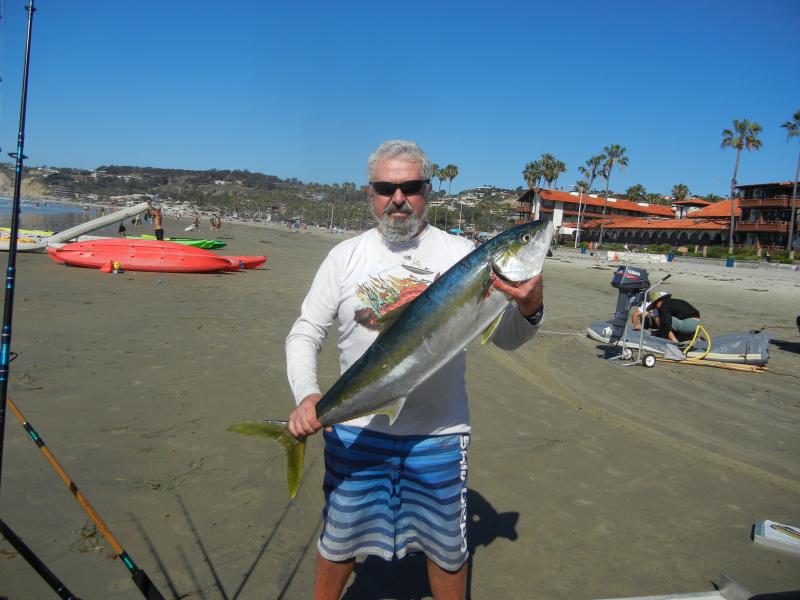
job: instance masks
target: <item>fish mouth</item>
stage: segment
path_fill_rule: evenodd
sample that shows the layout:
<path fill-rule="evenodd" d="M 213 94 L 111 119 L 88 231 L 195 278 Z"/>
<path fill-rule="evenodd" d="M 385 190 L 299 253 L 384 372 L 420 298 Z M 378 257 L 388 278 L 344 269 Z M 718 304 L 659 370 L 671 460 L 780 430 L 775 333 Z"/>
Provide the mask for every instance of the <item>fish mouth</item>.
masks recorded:
<path fill-rule="evenodd" d="M 502 281 L 508 284 L 512 285 L 516 285 L 526 280 L 513 280 L 501 273 L 498 267 L 493 260 L 490 264 L 490 268 L 493 275 Z"/>

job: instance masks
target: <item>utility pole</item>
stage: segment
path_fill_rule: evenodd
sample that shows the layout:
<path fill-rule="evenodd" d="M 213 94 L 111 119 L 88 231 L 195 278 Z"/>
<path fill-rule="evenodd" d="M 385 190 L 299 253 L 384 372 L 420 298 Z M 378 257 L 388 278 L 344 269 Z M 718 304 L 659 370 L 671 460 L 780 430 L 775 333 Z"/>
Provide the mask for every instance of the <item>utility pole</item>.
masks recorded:
<path fill-rule="evenodd" d="M 575 240 L 575 248 L 577 249 L 579 242 L 580 235 L 581 217 L 581 210 L 583 194 L 583 187 L 579 185 L 579 205 L 577 221 Z"/>
<path fill-rule="evenodd" d="M 795 256 L 793 244 L 793 238 L 796 220 L 796 209 L 795 200 L 797 196 L 798 180 L 800 177 L 800 156 L 798 156 L 798 161 L 792 195 L 789 205 L 790 207 L 790 220 L 787 244 L 787 247 L 789 255 L 789 260 L 793 261 Z"/>

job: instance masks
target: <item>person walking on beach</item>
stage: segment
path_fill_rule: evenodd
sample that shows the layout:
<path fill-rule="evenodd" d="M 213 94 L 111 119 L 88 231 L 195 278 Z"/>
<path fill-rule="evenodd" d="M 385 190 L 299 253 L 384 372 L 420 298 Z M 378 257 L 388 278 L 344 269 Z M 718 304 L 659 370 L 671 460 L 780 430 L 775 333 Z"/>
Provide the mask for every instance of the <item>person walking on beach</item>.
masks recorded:
<path fill-rule="evenodd" d="M 160 206 L 157 205 L 150 209 L 150 216 L 153 222 L 154 229 L 154 233 L 157 240 L 163 241 L 164 237 L 164 232 L 162 224 L 162 210 Z"/>
<path fill-rule="evenodd" d="M 221 228 L 221 219 L 217 214 L 212 214 L 210 221 L 210 227 L 211 231 L 219 231 Z"/>
<path fill-rule="evenodd" d="M 359 556 L 376 555 L 388 561 L 416 551 L 426 554 L 429 582 L 435 599 L 465 598 L 467 577 L 466 501 L 467 457 L 470 429 L 465 382 L 466 352 L 462 352 L 409 395 L 403 411 L 391 427 L 383 415 L 364 416 L 325 430 L 324 524 L 317 546 L 314 599 L 339 599 Z M 355 362 L 376 338 L 381 307 L 396 306 L 399 298 L 412 299 L 433 282 L 436 273 L 443 273 L 473 249 L 474 243 L 426 224 L 426 213 L 432 162 L 414 142 L 395 140 L 383 143 L 368 159 L 369 195 L 378 226 L 334 246 L 320 267 L 286 341 L 287 374 L 297 405 L 289 416 L 289 431 L 297 437 L 310 435 L 322 429 L 314 409 L 321 396 L 317 378 L 317 354 L 334 320 L 340 321 L 338 345 L 342 372 Z M 496 279 L 492 284 L 516 302 L 505 311 L 492 341 L 502 349 L 515 349 L 533 337 L 544 317 L 542 275 L 513 286 Z M 426 266 L 430 275 L 411 274 L 404 265 L 410 258 Z"/>

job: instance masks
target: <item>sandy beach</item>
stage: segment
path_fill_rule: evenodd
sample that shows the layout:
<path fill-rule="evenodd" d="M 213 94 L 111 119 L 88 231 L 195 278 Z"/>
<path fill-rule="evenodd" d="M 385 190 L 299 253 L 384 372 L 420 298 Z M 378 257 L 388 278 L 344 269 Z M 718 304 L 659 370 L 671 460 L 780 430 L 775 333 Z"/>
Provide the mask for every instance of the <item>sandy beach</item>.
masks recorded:
<path fill-rule="evenodd" d="M 545 265 L 547 318 L 537 338 L 513 354 L 479 344 L 470 348 L 468 374 L 473 429 L 469 477 L 471 598 L 589 599 L 713 590 L 723 571 L 753 593 L 800 589 L 800 556 L 754 545 L 750 538 L 751 524 L 766 518 L 800 526 L 800 336 L 793 322 L 800 311 L 800 271 L 748 269 L 681 261 L 648 267 L 652 280 L 671 272 L 670 292 L 697 305 L 711 334 L 766 328 L 774 338 L 766 374 L 660 363 L 653 369 L 616 366 L 606 360 L 603 348 L 585 336 L 585 325 L 612 315 L 618 293 L 609 285 L 615 264 L 564 249 Z M 167 598 L 246 599 L 310 599 L 322 503 L 322 455 L 319 435 L 310 441 L 303 484 L 295 501 L 287 501 L 282 450 L 270 442 L 225 432 L 229 423 L 254 418 L 285 418 L 292 404 L 284 367 L 283 342 L 320 261 L 342 235 L 294 232 L 280 227 L 224 223 L 225 254 L 266 254 L 270 258 L 262 270 L 211 275 L 140 273 L 109 274 L 57 265 L 44 254 L 19 255 L 12 349 L 20 355 L 11 365 L 11 396 L 134 559 Z M 0 515 L 72 590 L 84 599 L 141 597 L 127 572 L 9 411 L 7 416 Z M 430 599 L 423 559 L 412 557 L 392 564 L 374 558 L 358 564 L 345 599 Z M 0 543 L 0 596 L 21 600 L 55 596 L 4 539 Z M 321 379 L 325 388 L 339 376 L 334 329 L 323 352 Z M 167 220 L 167 234 L 179 234 L 190 220 Z M 212 237 L 204 220 L 200 235 Z"/>

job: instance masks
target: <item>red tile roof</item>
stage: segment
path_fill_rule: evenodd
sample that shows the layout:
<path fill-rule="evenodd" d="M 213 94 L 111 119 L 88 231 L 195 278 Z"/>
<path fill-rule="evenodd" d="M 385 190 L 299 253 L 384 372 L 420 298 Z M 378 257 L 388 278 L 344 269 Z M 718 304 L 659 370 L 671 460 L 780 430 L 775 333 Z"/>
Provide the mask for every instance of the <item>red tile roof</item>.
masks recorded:
<path fill-rule="evenodd" d="M 713 203 L 706 200 L 698 198 L 687 198 L 687 199 L 679 201 L 674 202 L 674 204 L 684 206 L 707 206 Z"/>
<path fill-rule="evenodd" d="M 730 200 L 726 199 L 716 203 L 714 203 L 700 210 L 690 213 L 691 218 L 695 219 L 700 218 L 704 219 L 711 218 L 730 217 Z M 739 206 L 739 200 L 735 198 L 734 210 L 737 217 L 741 216 L 741 210 Z"/>
<path fill-rule="evenodd" d="M 674 217 L 674 212 L 669 206 L 650 204 L 641 205 L 624 199 L 614 199 L 610 198 L 608 202 L 608 208 L 615 208 L 621 210 L 626 210 L 655 216 Z M 537 191 L 542 199 L 551 201 L 577 205 L 579 203 L 580 195 L 556 190 L 538 189 Z M 583 195 L 583 203 L 589 205 L 602 207 L 605 202 L 604 198 Z"/>

